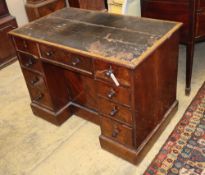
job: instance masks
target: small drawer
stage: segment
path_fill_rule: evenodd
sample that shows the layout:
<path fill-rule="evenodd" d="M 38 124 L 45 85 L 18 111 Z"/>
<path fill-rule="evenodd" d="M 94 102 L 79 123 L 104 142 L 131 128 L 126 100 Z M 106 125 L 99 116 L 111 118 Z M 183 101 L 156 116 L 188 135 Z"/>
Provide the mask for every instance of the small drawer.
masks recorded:
<path fill-rule="evenodd" d="M 44 58 L 51 60 L 56 61 L 61 64 L 68 65 L 70 69 L 71 68 L 75 70 L 80 71 L 87 73 L 92 74 L 93 70 L 92 65 L 92 59 L 90 58 L 86 58 L 86 57 L 75 54 L 70 53 L 67 51 L 53 47 L 48 46 L 44 45 L 40 45 L 41 56 Z"/>
<path fill-rule="evenodd" d="M 129 107 L 131 106 L 131 93 L 129 89 L 127 88 L 125 88 L 121 86 L 118 87 L 114 86 L 110 86 L 109 84 L 100 82 L 101 81 L 96 81 L 97 87 L 97 92 L 98 96 L 100 96 L 106 98 L 110 100 Z"/>
<path fill-rule="evenodd" d="M 32 88 L 28 87 L 32 102 L 35 103 L 37 103 L 39 105 L 44 106 L 49 109 L 53 109 L 50 97 L 47 92 L 42 92 L 35 88 Z"/>
<path fill-rule="evenodd" d="M 131 85 L 131 71 L 129 69 L 113 64 L 97 60 L 96 59 L 94 63 L 95 71 L 95 76 L 98 80 L 99 79 L 109 82 L 114 85 L 116 85 L 113 80 L 111 76 L 112 73 L 119 83 L 119 85 L 122 85 L 130 87 Z"/>
<path fill-rule="evenodd" d="M 22 51 L 36 56 L 39 57 L 39 55 L 37 45 L 35 42 L 20 38 L 15 37 L 14 39 L 16 44 L 17 49 L 18 51 Z"/>
<path fill-rule="evenodd" d="M 28 87 L 35 88 L 36 88 L 41 91 L 44 92 L 46 91 L 46 86 L 44 80 L 42 76 L 36 73 L 23 69 L 22 69 L 24 76 L 26 82 Z"/>
<path fill-rule="evenodd" d="M 42 72 L 42 67 L 41 63 L 39 59 L 32 56 L 32 55 L 20 52 L 18 52 L 18 57 L 20 62 L 22 66 L 28 68 L 26 69 L 34 70 L 40 72 Z"/>
<path fill-rule="evenodd" d="M 102 135 L 107 137 L 120 143 L 128 146 L 133 147 L 133 130 L 130 128 L 124 125 L 120 124 L 116 122 L 111 119 L 105 117 L 101 117 L 101 129 Z"/>
<path fill-rule="evenodd" d="M 103 115 L 105 115 L 109 117 L 124 123 L 132 126 L 132 115 L 131 111 L 126 108 L 116 104 L 116 103 L 111 102 L 103 98 L 98 98 L 98 105 L 99 103 L 98 108 L 99 112 Z"/>

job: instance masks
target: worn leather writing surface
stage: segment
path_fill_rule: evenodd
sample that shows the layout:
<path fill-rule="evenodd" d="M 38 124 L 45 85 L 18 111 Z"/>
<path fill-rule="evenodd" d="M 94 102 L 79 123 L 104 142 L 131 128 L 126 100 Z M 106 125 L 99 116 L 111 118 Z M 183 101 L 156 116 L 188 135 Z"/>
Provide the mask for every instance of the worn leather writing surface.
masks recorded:
<path fill-rule="evenodd" d="M 164 35 L 172 29 L 177 24 L 173 22 L 169 22 L 133 17 L 117 15 L 93 11 L 71 8 L 65 8 L 34 22 L 14 31 L 15 33 L 31 37 L 40 40 L 51 42 L 88 52 L 89 53 L 93 53 L 105 57 L 109 57 L 122 60 L 131 61 L 138 57 Z"/>

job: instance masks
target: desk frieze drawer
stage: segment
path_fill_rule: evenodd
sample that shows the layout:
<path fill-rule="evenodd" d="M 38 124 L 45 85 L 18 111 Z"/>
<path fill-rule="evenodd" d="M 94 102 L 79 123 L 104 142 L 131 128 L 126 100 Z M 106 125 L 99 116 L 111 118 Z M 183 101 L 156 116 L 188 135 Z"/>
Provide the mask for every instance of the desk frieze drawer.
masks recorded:
<path fill-rule="evenodd" d="M 20 62 L 22 66 L 30 70 L 39 71 L 37 72 L 42 72 L 42 66 L 40 61 L 39 58 L 35 58 L 35 57 L 29 54 L 24 53 L 20 52 L 18 52 L 18 57 Z"/>
<path fill-rule="evenodd" d="M 18 51 L 22 51 L 36 56 L 39 57 L 39 53 L 38 51 L 37 44 L 35 42 L 28 40 L 20 38 L 14 37 L 14 40 Z"/>
<path fill-rule="evenodd" d="M 40 44 L 40 47 L 41 57 L 52 61 L 56 61 L 58 63 L 67 65 L 71 68 L 78 71 L 86 72 L 91 74 L 93 71 L 92 60 L 91 58 L 87 58 L 83 56 L 71 53 L 67 51 L 57 48 L 45 45 Z"/>
<path fill-rule="evenodd" d="M 114 119 L 115 120 L 122 122 L 129 125 L 130 126 L 132 126 L 132 112 L 125 107 L 122 106 L 115 103 L 109 101 L 103 98 L 99 98 L 98 101 L 98 109 L 100 113 L 101 114 L 102 114 Z"/>
<path fill-rule="evenodd" d="M 108 85 L 110 84 L 99 82 L 101 81 L 96 81 L 97 87 L 97 92 L 98 96 L 103 97 L 110 100 L 114 102 L 116 102 L 125 106 L 130 107 L 131 105 L 131 93 L 129 88 L 127 88 L 120 86 L 119 87 Z"/>
<path fill-rule="evenodd" d="M 114 121 L 111 119 L 105 117 L 101 117 L 101 129 L 102 135 L 111 139 L 115 141 L 128 146 L 133 147 L 133 136 L 132 132 L 133 132 L 132 128 L 126 126 Z"/>
<path fill-rule="evenodd" d="M 115 64 L 109 63 L 103 61 L 97 60 L 94 61 L 95 72 L 95 76 L 98 80 L 99 79 L 109 82 L 114 85 L 116 86 L 117 85 L 115 81 L 113 79 L 113 75 L 117 82 L 120 84 L 118 85 L 123 85 L 129 87 L 131 86 L 131 71 L 128 69 L 124 67 L 119 66 Z"/>

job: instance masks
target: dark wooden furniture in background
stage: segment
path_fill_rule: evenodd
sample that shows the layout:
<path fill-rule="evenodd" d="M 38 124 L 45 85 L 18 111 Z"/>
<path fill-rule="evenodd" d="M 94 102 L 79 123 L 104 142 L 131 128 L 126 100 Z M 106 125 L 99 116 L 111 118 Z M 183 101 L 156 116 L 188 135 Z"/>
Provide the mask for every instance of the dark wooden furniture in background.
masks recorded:
<path fill-rule="evenodd" d="M 204 40 L 205 38 L 205 0 L 141 0 L 141 7 L 142 15 L 143 17 L 147 17 L 159 19 L 163 19 L 183 22 L 184 24 L 181 30 L 181 33 L 180 42 L 186 45 L 187 49 L 186 68 L 186 93 L 188 96 L 191 90 L 191 82 L 193 62 L 194 52 L 194 46 L 195 42 Z"/>
<path fill-rule="evenodd" d="M 103 10 L 107 9 L 107 1 L 105 0 L 68 0 L 70 7 L 74 7 L 79 8 L 93 10 Z"/>
<path fill-rule="evenodd" d="M 10 15 L 5 0 L 0 0 L 0 69 L 16 60 L 16 57 L 15 50 L 11 42 L 11 41 L 8 36 L 7 32 L 8 32 L 13 29 L 17 27 L 17 24 L 15 18 Z"/>
<path fill-rule="evenodd" d="M 111 14 L 74 8 L 65 8 L 22 28 L 14 30 L 10 33 L 14 41 L 18 56 L 19 61 L 25 78 L 32 102 L 31 106 L 34 114 L 51 122 L 58 125 L 62 123 L 73 114 L 75 114 L 100 125 L 102 133 L 100 137 L 101 146 L 105 149 L 133 163 L 137 163 L 144 147 L 159 128 L 177 108 L 176 91 L 178 61 L 179 29 L 182 23 L 166 22 Z"/>
<path fill-rule="evenodd" d="M 26 4 L 25 5 L 26 10 L 29 21 L 32 21 L 39 18 L 49 14 L 55 11 L 63 8 L 66 7 L 66 3 L 65 0 L 27 0 Z"/>

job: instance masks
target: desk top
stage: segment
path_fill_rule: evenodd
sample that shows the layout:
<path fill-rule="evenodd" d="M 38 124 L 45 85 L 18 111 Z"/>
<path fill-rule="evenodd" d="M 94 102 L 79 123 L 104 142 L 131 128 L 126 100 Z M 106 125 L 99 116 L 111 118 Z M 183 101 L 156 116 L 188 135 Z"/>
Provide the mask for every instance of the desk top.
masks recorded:
<path fill-rule="evenodd" d="M 107 60 L 117 62 L 133 68 L 156 48 L 176 31 L 181 27 L 181 23 L 157 20 L 135 17 L 125 16 L 93 11 L 71 8 L 65 8 L 49 15 L 10 32 L 10 34 L 39 42 L 56 46 L 71 51 L 76 52 L 91 56 L 93 57 Z"/>

